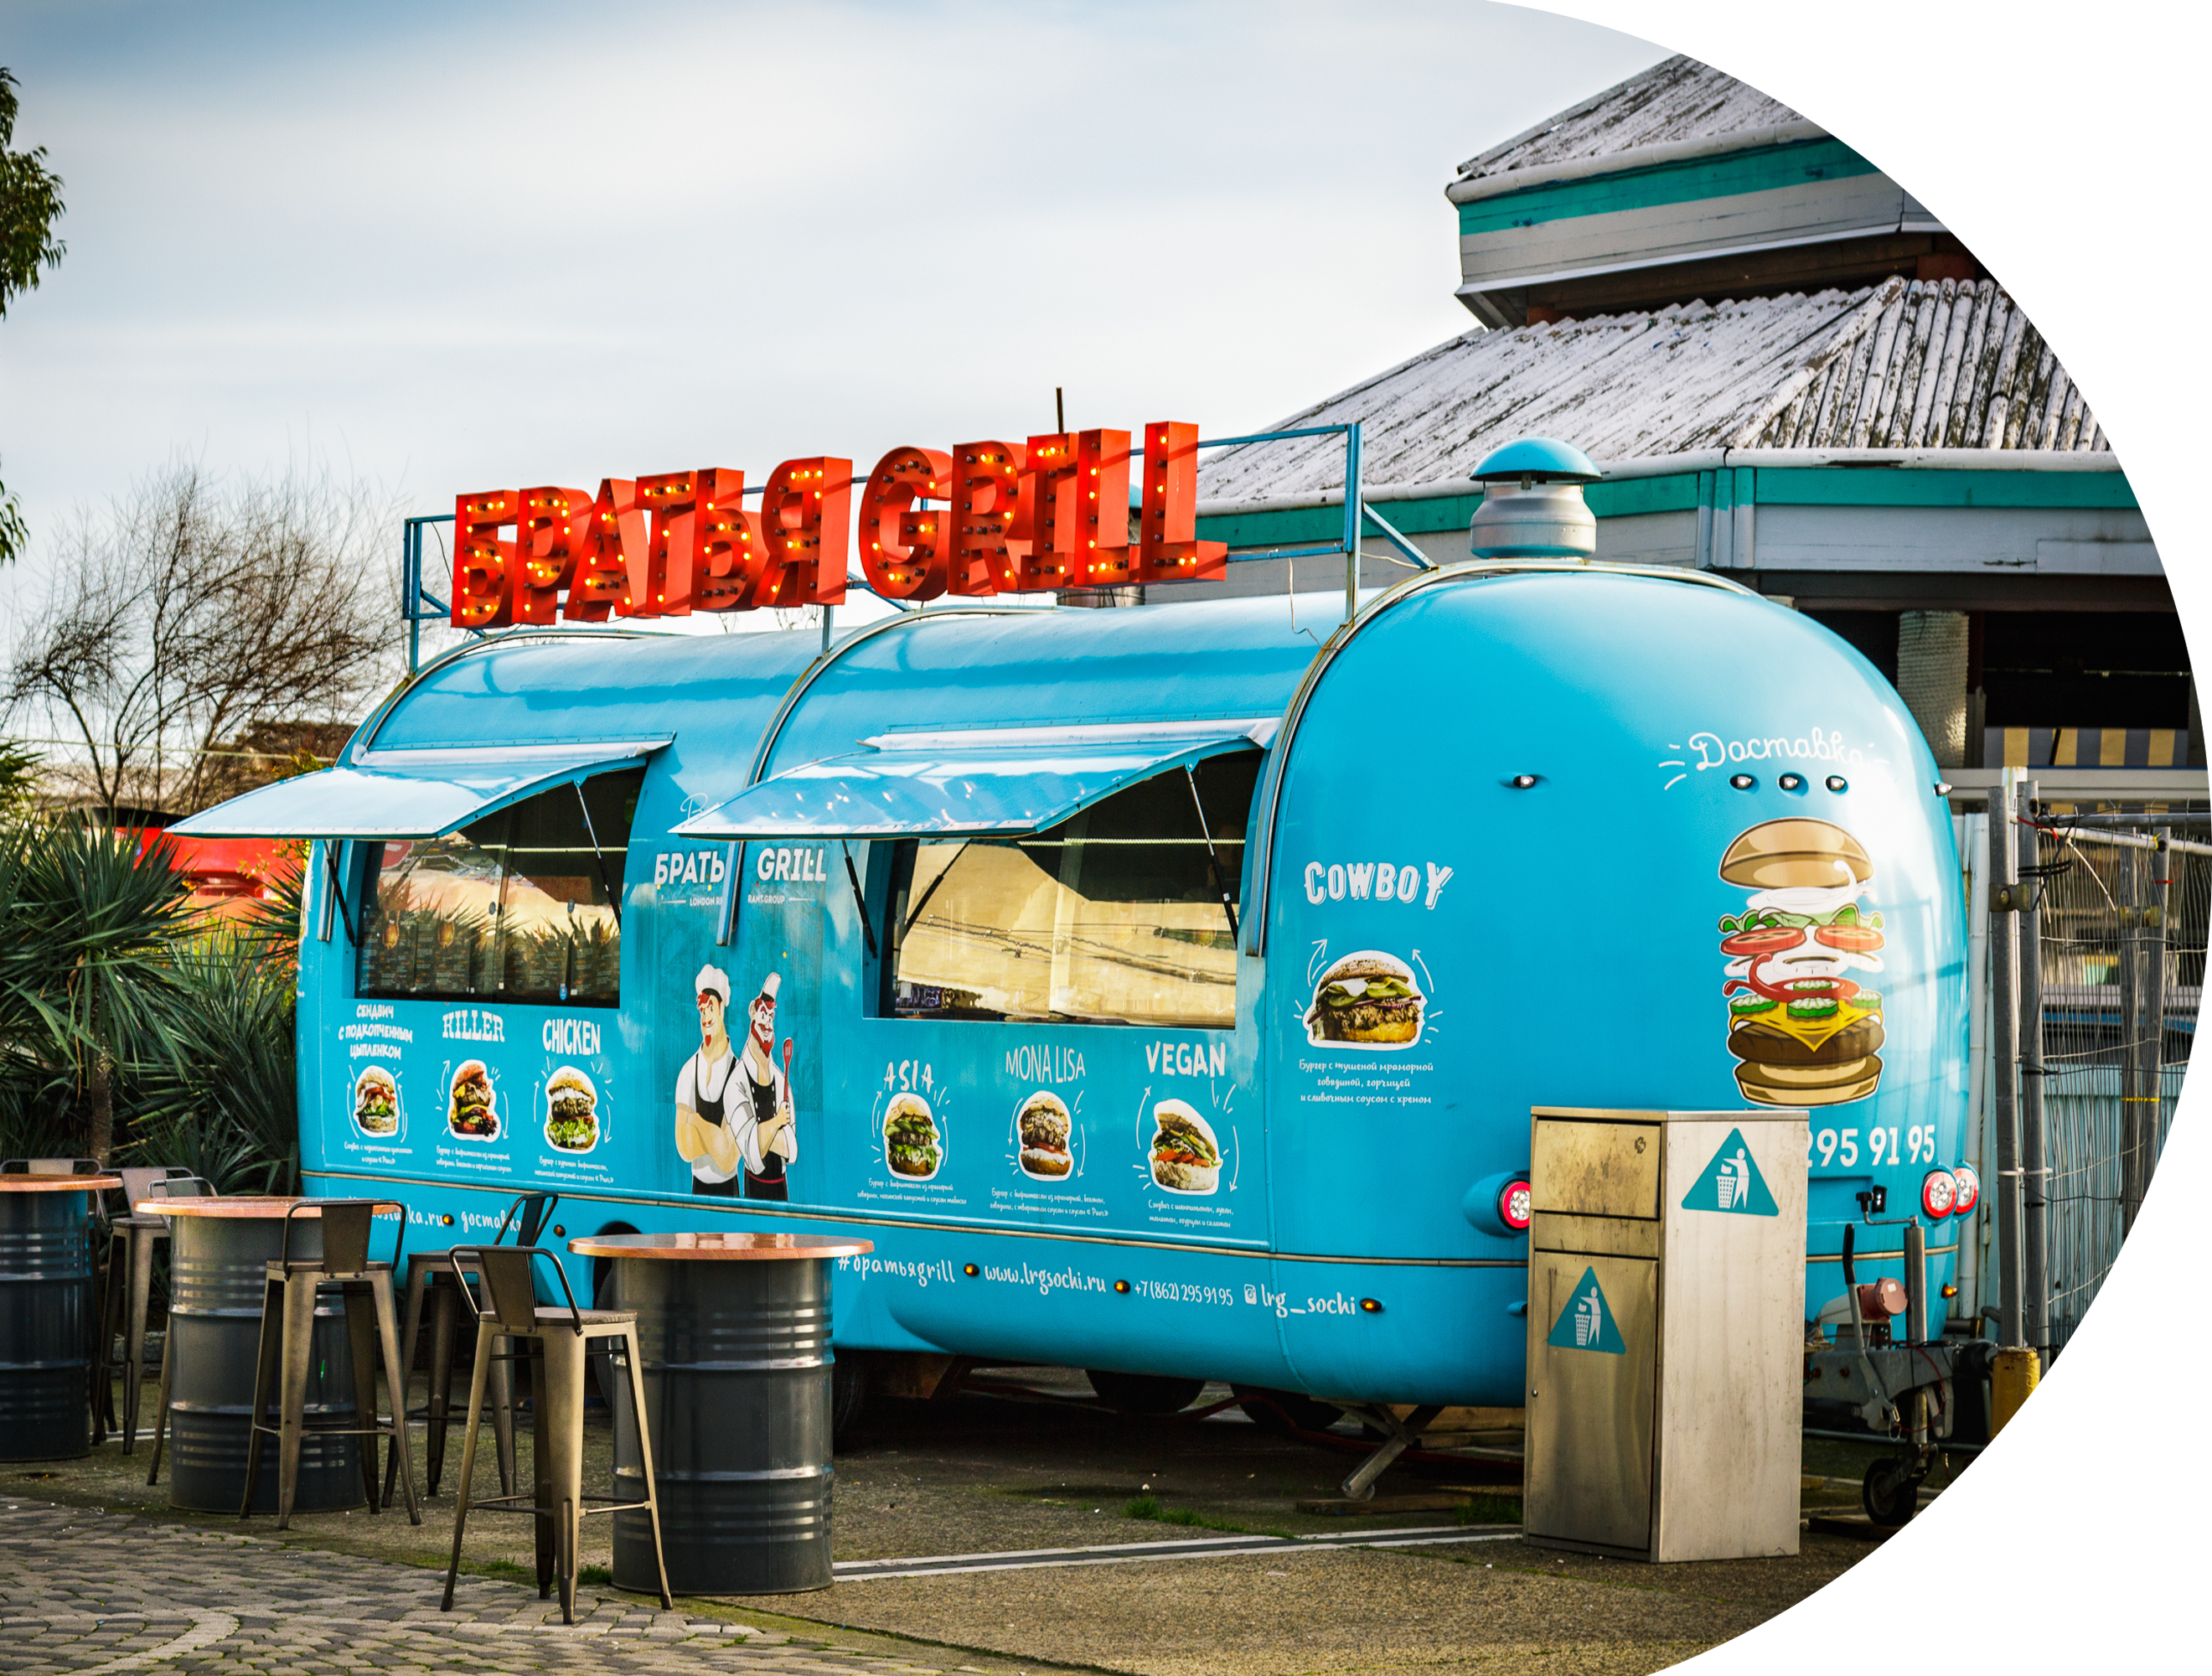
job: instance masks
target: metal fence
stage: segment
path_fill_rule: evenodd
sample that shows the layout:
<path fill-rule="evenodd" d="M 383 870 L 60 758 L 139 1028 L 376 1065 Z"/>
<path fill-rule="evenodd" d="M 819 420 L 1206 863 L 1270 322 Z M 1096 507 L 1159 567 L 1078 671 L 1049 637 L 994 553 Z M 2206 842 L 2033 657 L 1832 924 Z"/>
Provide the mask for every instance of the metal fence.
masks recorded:
<path fill-rule="evenodd" d="M 2203 853 L 2203 817 L 2078 818 L 2063 808 L 2021 829 L 2021 857 L 2039 924 L 2046 1169 L 2045 1185 L 2050 1352 L 2062 1351 L 2095 1296 L 2118 1252 L 2166 1137 L 2193 1043 L 2212 917 L 2212 853 Z"/>

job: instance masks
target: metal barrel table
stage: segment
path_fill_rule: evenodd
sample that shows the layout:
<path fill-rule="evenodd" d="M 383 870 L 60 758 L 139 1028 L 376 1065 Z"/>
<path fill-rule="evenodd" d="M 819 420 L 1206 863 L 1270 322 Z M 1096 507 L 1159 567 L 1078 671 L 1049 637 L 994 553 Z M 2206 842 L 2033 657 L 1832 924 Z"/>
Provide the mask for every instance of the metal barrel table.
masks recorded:
<path fill-rule="evenodd" d="M 831 1583 L 831 1260 L 872 1251 L 870 1241 L 781 1234 L 677 1233 L 600 1236 L 570 1241 L 571 1252 L 612 1260 L 612 1308 L 636 1312 L 668 1586 L 677 1593 L 701 1594 L 783 1594 L 822 1588 Z M 641 1510 L 615 1514 L 613 1576 L 617 1587 L 658 1592 L 647 1515 Z M 628 1413 L 627 1381 L 616 1381 L 616 1493 L 642 1501 L 644 1483 Z"/>
<path fill-rule="evenodd" d="M 182 1509 L 236 1514 L 244 1496 L 265 1271 L 282 1254 L 286 1213 L 301 1198 L 276 1196 L 148 1199 L 136 1209 L 171 1218 L 171 1301 L 163 1366 L 161 1424 L 172 1454 L 170 1504 Z M 343 1511 L 368 1505 L 359 1438 L 315 1436 L 303 1439 L 295 1513 Z M 317 1302 L 307 1402 L 308 1415 L 351 1415 L 356 1409 L 350 1352 L 343 1305 Z M 317 1217 L 306 1213 L 294 1220 L 291 1235 L 295 1257 L 319 1256 L 322 1236 Z M 260 1475 L 252 1511 L 276 1512 L 279 1475 L 271 1465 Z M 162 1444 L 158 1437 L 153 1468 L 159 1473 Z"/>
<path fill-rule="evenodd" d="M 82 1457 L 90 1453 L 91 1377 L 94 1345 L 94 1260 L 88 1195 L 122 1184 L 115 1175 L 0 1175 L 0 1461 L 26 1461 Z"/>

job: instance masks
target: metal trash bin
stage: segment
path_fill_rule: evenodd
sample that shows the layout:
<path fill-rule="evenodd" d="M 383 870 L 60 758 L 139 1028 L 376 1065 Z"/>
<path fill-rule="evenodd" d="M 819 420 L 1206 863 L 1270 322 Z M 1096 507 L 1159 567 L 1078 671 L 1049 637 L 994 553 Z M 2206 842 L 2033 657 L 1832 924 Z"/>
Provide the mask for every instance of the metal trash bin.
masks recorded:
<path fill-rule="evenodd" d="M 0 1461 L 27 1461 L 78 1458 L 91 1452 L 91 1367 L 94 1360 L 94 1257 L 86 1194 L 121 1184 L 118 1177 L 11 1173 L 0 1176 Z"/>
<path fill-rule="evenodd" d="M 1792 1554 L 1798 1551 L 1808 1121 L 1802 1111 L 1662 1112 L 1538 1108 L 1533 1114 L 1524 1533 L 1531 1543 L 1657 1562 Z"/>
<path fill-rule="evenodd" d="M 794 1235 L 707 1234 L 617 1236 L 570 1242 L 573 1252 L 614 1259 L 612 1308 L 636 1312 L 668 1586 L 678 1594 L 755 1594 L 804 1592 L 830 1585 L 832 1485 L 830 1260 L 872 1250 L 872 1242 Z M 656 1590 L 647 1515 L 635 1509 L 615 1514 L 612 1575 L 618 1588 Z M 627 1381 L 615 1380 L 616 1494 L 642 1500 L 643 1478 L 629 1419 Z"/>

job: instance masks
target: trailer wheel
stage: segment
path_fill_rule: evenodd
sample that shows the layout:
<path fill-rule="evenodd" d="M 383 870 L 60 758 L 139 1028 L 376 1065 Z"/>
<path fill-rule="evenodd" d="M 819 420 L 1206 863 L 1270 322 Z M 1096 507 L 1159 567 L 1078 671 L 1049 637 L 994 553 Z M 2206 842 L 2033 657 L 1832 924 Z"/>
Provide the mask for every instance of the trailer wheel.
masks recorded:
<path fill-rule="evenodd" d="M 1885 1458 L 1870 1464 L 1863 1478 L 1862 1503 L 1872 1523 L 1887 1528 L 1902 1527 L 1915 1514 L 1921 1476 L 1913 1470 L 1913 1462 Z"/>
<path fill-rule="evenodd" d="M 1231 1388 L 1247 1418 L 1263 1430 L 1286 1435 L 1291 1430 L 1326 1431 L 1342 1417 L 1342 1411 L 1334 1406 L 1301 1394 L 1232 1384 Z"/>
<path fill-rule="evenodd" d="M 865 1353 L 854 1351 L 837 1354 L 832 1366 L 831 1408 L 833 1449 L 842 1446 L 866 1409 L 870 1381 L 870 1363 Z"/>
<path fill-rule="evenodd" d="M 1096 1394 L 1108 1405 L 1126 1413 L 1151 1416 L 1172 1414 L 1188 1406 L 1203 1389 L 1204 1381 L 1091 1369 L 1085 1370 Z"/>

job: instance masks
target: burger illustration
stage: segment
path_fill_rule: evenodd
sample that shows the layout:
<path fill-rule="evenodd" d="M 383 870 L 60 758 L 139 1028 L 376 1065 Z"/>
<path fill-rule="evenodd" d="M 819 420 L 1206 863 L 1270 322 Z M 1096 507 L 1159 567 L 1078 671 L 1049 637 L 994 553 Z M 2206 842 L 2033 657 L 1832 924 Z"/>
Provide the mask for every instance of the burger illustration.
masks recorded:
<path fill-rule="evenodd" d="M 1869 854 L 1852 835 L 1830 823 L 1812 818 L 1784 818 L 1752 827 L 1730 843 L 1719 868 L 1723 880 L 1752 891 L 1745 912 L 1720 919 L 1721 952 L 1729 958 L 1723 991 L 1729 1005 L 1728 1049 L 1738 1060 L 1735 1077 L 1744 1097 L 1759 1104 L 1788 1107 L 1824 1106 L 1862 1099 L 1875 1092 L 1883 1067 L 1877 1053 L 1884 1040 L 1881 998 L 1848 975 L 1882 970 L 1882 918 L 1861 906 L 1875 874 Z"/>
<path fill-rule="evenodd" d="M 500 1129 L 495 1096 L 486 1066 L 481 1060 L 466 1060 L 455 1073 L 452 1082 L 448 1123 L 450 1131 L 457 1136 L 486 1141 L 495 1138 Z"/>
<path fill-rule="evenodd" d="M 934 1176 L 939 1168 L 942 1154 L 940 1136 L 928 1103 L 916 1094 L 901 1092 L 891 1099 L 884 1120 L 884 1151 L 887 1166 L 893 1174 L 911 1179 L 927 1180 Z"/>
<path fill-rule="evenodd" d="M 398 1126 L 397 1082 L 392 1072 L 380 1066 L 369 1066 L 362 1070 L 354 1089 L 354 1119 L 362 1131 L 368 1135 L 388 1136 L 396 1133 Z"/>
<path fill-rule="evenodd" d="M 1019 1164 L 1025 1175 L 1043 1179 L 1060 1179 L 1069 1175 L 1073 1166 L 1069 1145 L 1072 1125 L 1067 1108 L 1057 1096 L 1040 1090 L 1024 1102 L 1017 1119 L 1020 1142 Z"/>
<path fill-rule="evenodd" d="M 1157 1127 L 1150 1149 L 1152 1176 L 1158 1185 L 1171 1192 L 1203 1195 L 1212 1194 L 1218 1187 L 1221 1157 L 1214 1133 L 1207 1121 L 1188 1104 L 1176 1099 L 1160 1102 L 1153 1112 Z"/>
<path fill-rule="evenodd" d="M 559 1150 L 579 1152 L 591 1151 L 599 1139 L 599 1124 L 596 1114 L 597 1093 L 590 1078 L 577 1067 L 564 1065 L 554 1071 L 547 1084 L 547 1115 L 545 1131 L 548 1142 Z"/>
<path fill-rule="evenodd" d="M 1305 1018 L 1310 1044 L 1352 1043 L 1376 1047 L 1400 1047 L 1415 1042 L 1421 1034 L 1425 998 L 1415 985 L 1413 972 L 1403 962 L 1377 950 L 1355 951 L 1335 962 L 1322 977 Z"/>

